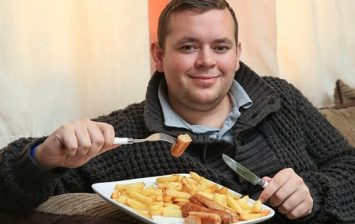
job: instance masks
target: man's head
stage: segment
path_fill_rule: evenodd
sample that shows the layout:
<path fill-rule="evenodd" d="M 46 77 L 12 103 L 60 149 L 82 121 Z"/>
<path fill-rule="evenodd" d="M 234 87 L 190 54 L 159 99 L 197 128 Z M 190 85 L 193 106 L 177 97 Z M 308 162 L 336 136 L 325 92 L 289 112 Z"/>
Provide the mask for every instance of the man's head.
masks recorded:
<path fill-rule="evenodd" d="M 165 10 L 160 18 L 159 29 L 159 43 L 155 42 L 151 44 L 151 50 L 155 65 L 156 70 L 165 76 L 169 103 L 176 112 L 187 121 L 196 124 L 201 124 L 211 126 L 217 126 L 214 124 L 208 124 L 203 121 L 218 123 L 215 118 L 223 117 L 229 113 L 230 102 L 228 94 L 234 79 L 235 71 L 239 69 L 239 63 L 241 51 L 241 45 L 237 40 L 237 29 L 235 17 L 228 5 L 224 0 L 172 0 Z"/>
<path fill-rule="evenodd" d="M 238 24 L 234 10 L 230 6 L 227 1 L 223 0 L 171 0 L 169 4 L 165 7 L 161 14 L 159 18 L 158 29 L 158 42 L 161 49 L 164 50 L 165 48 L 165 42 L 166 38 L 169 33 L 169 27 L 171 16 L 175 13 L 177 13 L 188 10 L 193 11 L 202 12 L 213 9 L 228 9 L 232 16 L 234 23 L 235 28 L 234 32 L 235 38 L 236 43 L 238 43 Z"/>

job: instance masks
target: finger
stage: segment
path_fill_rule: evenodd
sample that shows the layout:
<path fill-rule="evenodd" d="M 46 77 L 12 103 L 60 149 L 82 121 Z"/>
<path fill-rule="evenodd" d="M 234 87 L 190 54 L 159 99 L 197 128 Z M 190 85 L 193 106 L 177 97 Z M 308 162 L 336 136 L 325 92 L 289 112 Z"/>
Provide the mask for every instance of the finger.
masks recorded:
<path fill-rule="evenodd" d="M 286 215 L 287 218 L 291 219 L 295 219 L 303 217 L 308 215 L 312 213 L 313 202 L 313 198 L 312 200 L 312 203 L 309 203 L 309 200 L 305 200 L 293 209 L 288 213 Z M 311 204 L 312 204 L 312 206 L 308 206 Z"/>
<path fill-rule="evenodd" d="M 282 203 L 283 207 L 287 201 L 289 202 L 287 205 L 289 210 L 296 206 L 302 201 L 303 201 L 306 196 L 309 195 L 309 191 L 302 178 L 292 171 L 286 183 L 272 196 L 270 200 L 270 204 L 275 207 L 279 207 Z M 290 202 L 294 203 L 293 206 Z M 289 211 L 285 211 L 286 214 Z"/>
<path fill-rule="evenodd" d="M 80 155 L 86 155 L 90 149 L 91 147 L 91 140 L 87 125 L 82 122 L 79 122 L 79 124 L 76 124 L 75 129 L 75 135 L 77 139 L 78 145 L 77 154 Z"/>
<path fill-rule="evenodd" d="M 280 206 L 278 206 L 278 211 L 283 214 L 287 214 L 289 213 L 302 203 L 305 199 L 306 195 L 305 195 L 304 191 L 296 191 L 285 200 L 284 200 Z"/>
<path fill-rule="evenodd" d="M 289 181 L 286 185 L 286 181 L 270 198 L 270 205 L 274 207 L 278 207 L 286 201 L 292 194 L 296 193 L 297 189 L 296 185 L 293 183 L 292 182 L 291 178 L 288 178 Z M 301 198 L 303 198 L 302 196 Z"/>
<path fill-rule="evenodd" d="M 68 125 L 64 125 L 56 131 L 55 136 L 57 142 L 59 142 L 61 150 L 63 150 L 62 152 L 68 156 L 73 156 L 77 153 L 78 145 L 78 144 L 74 129 L 73 128 L 71 125 L 67 124 Z"/>
<path fill-rule="evenodd" d="M 308 186 L 307 188 L 305 184 L 305 190 L 303 191 L 298 191 L 293 195 L 291 196 L 290 200 L 294 204 L 293 208 L 287 209 L 284 210 L 286 211 L 284 214 L 289 217 L 293 219 L 302 217 L 308 215 L 312 212 L 313 206 L 313 199 L 309 191 Z M 291 204 L 292 203 L 286 202 L 287 203 Z M 302 199 L 300 202 L 300 198 Z"/>
<path fill-rule="evenodd" d="M 104 147 L 102 151 L 106 151 L 109 149 L 116 148 L 117 146 L 118 145 L 113 145 L 114 140 L 115 136 L 115 132 L 113 126 L 109 124 L 100 122 L 96 122 L 97 127 L 100 129 L 102 134 L 104 138 Z"/>
<path fill-rule="evenodd" d="M 87 154 L 91 156 L 98 154 L 103 147 L 105 143 L 104 135 L 103 134 L 99 128 L 97 127 L 95 123 L 93 123 L 88 126 L 88 131 L 91 141 L 91 145 L 90 149 Z"/>
<path fill-rule="evenodd" d="M 262 192 L 259 197 L 259 198 L 263 203 L 270 199 L 287 181 L 289 177 L 288 175 L 284 175 L 281 171 L 273 177 L 268 183 L 268 184 L 264 190 Z"/>
<path fill-rule="evenodd" d="M 268 182 L 270 182 L 272 178 L 270 177 L 265 176 L 266 177 L 261 178 L 265 181 Z"/>

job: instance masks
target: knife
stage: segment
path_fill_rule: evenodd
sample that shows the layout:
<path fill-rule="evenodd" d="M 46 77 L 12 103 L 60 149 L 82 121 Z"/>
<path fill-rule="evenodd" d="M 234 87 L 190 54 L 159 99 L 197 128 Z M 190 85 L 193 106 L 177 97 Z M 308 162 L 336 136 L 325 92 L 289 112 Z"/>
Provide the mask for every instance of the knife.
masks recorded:
<path fill-rule="evenodd" d="M 264 188 L 268 185 L 268 182 L 265 181 L 259 177 L 243 166 L 239 163 L 234 160 L 228 156 L 224 154 L 223 153 L 222 158 L 229 168 L 230 168 L 238 174 L 254 185 L 259 185 Z"/>

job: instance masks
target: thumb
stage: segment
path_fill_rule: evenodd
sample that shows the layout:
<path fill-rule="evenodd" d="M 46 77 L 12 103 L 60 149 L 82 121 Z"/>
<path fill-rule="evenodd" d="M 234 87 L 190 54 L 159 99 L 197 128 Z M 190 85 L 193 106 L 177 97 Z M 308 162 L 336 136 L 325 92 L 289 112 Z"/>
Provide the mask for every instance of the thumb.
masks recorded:
<path fill-rule="evenodd" d="M 266 176 L 261 179 L 265 180 L 263 181 L 270 182 L 272 178 L 267 176 Z"/>

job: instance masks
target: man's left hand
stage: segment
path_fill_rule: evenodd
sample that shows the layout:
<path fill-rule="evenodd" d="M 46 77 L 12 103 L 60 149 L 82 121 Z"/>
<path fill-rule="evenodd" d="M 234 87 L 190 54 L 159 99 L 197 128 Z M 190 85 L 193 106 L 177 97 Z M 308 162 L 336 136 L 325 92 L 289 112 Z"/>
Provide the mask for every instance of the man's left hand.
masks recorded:
<path fill-rule="evenodd" d="M 312 212 L 313 206 L 313 199 L 310 193 L 309 189 L 300 176 L 296 174 L 294 170 L 290 168 L 286 168 L 278 172 L 273 178 L 266 177 L 262 178 L 269 183 L 260 195 L 259 199 L 263 202 L 269 200 L 271 207 L 277 208 L 280 213 L 285 214 L 287 218 L 291 219 L 295 219 L 303 217 L 308 215 Z"/>

